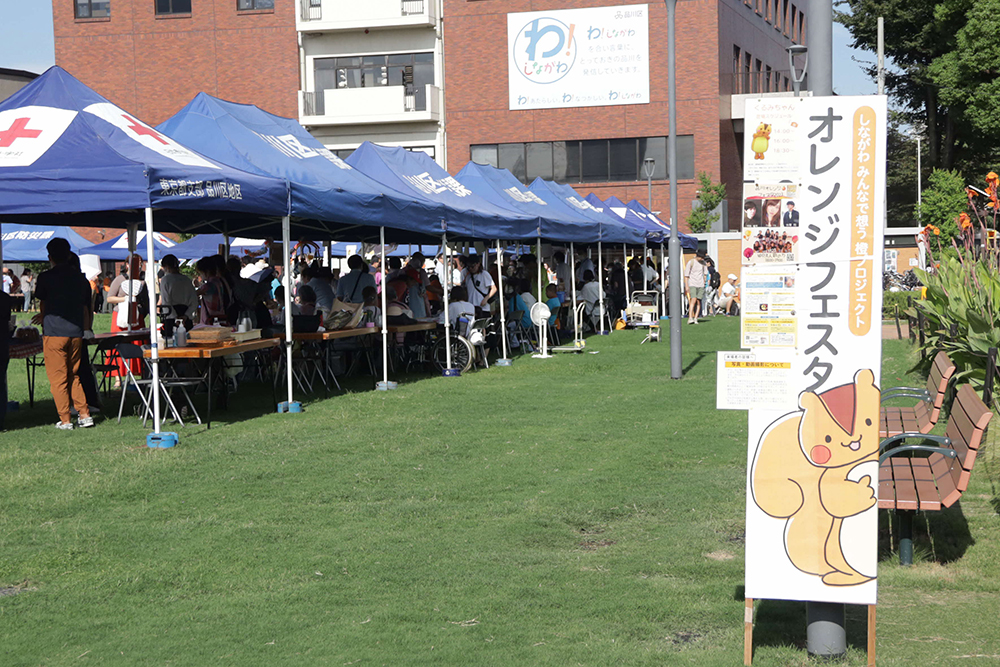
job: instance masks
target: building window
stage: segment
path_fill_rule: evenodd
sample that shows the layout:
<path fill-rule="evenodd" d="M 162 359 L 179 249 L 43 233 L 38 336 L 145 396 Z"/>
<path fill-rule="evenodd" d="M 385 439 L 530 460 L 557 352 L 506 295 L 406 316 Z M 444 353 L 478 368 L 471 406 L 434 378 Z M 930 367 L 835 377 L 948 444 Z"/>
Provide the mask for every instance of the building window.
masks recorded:
<path fill-rule="evenodd" d="M 806 40 L 805 39 L 805 17 L 801 10 L 798 14 L 798 42 L 804 45 Z"/>
<path fill-rule="evenodd" d="M 592 183 L 622 181 L 644 181 L 646 177 L 642 170 L 643 161 L 648 157 L 655 160 L 653 180 L 667 179 L 667 137 L 637 138 L 474 145 L 470 147 L 471 160 L 476 163 L 507 169 L 522 183 L 529 184 L 537 177 L 562 183 Z M 684 135 L 677 138 L 678 175 L 681 180 L 694 179 L 694 136 Z"/>
<path fill-rule="evenodd" d="M 190 14 L 192 9 L 192 4 L 191 0 L 155 0 L 155 13 L 158 15 L 183 14 Z"/>
<path fill-rule="evenodd" d="M 258 10 L 274 10 L 274 0 L 237 0 L 237 8 L 239 11 Z"/>
<path fill-rule="evenodd" d="M 790 24 L 788 32 L 790 38 L 794 43 L 796 40 L 797 18 L 797 8 L 793 3 L 791 6 L 790 20 Z"/>
<path fill-rule="evenodd" d="M 90 18 L 110 18 L 110 0 L 75 0 L 75 18 L 79 19 Z"/>
<path fill-rule="evenodd" d="M 742 58 L 740 46 L 734 45 L 733 48 L 733 65 L 732 70 L 733 90 L 733 94 L 741 94 L 744 92 L 741 85 L 741 76 L 740 74 Z"/>
<path fill-rule="evenodd" d="M 427 110 L 426 85 L 434 85 L 434 53 L 415 53 L 356 57 L 317 58 L 314 62 L 317 114 L 324 115 L 324 91 L 330 89 L 359 88 L 382 86 L 403 86 L 408 110 L 421 111 Z"/>

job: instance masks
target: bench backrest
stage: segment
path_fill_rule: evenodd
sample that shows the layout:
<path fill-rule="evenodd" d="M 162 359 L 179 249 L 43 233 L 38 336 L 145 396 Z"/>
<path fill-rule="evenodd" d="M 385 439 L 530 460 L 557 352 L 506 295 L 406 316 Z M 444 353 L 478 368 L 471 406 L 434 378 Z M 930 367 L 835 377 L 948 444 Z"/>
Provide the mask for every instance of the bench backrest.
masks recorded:
<path fill-rule="evenodd" d="M 937 422 L 945 399 L 949 383 L 956 370 L 956 366 L 944 351 L 939 351 L 936 355 L 928 376 L 927 385 L 927 392 L 931 398 L 929 403 L 922 402 L 914 409 L 919 420 L 927 418 L 932 425 Z"/>
<path fill-rule="evenodd" d="M 951 412 L 945 435 L 950 438 L 957 457 L 951 460 L 940 454 L 931 454 L 929 460 L 939 491 L 942 504 L 947 508 L 958 500 L 968 485 L 973 465 L 985 430 L 992 416 L 992 412 L 979 397 L 969 384 L 963 384 L 958 390 Z"/>

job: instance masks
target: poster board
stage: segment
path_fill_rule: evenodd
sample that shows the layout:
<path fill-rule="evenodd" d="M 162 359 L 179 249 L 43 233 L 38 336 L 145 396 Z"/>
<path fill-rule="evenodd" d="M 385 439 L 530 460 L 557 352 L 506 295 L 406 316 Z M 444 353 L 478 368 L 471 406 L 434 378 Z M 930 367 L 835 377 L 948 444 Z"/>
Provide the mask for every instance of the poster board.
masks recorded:
<path fill-rule="evenodd" d="M 648 4 L 512 13 L 507 15 L 509 110 L 518 110 L 644 104 L 649 103 L 649 37 Z"/>
<path fill-rule="evenodd" d="M 747 100 L 743 232 L 744 240 L 741 332 L 741 344 L 756 354 L 766 354 L 793 369 L 787 396 L 770 406 L 748 406 L 746 597 L 874 605 L 877 592 L 877 508 L 881 340 L 881 275 L 885 194 L 886 100 L 882 96 L 760 99 Z M 783 245 L 752 244 L 775 234 Z"/>

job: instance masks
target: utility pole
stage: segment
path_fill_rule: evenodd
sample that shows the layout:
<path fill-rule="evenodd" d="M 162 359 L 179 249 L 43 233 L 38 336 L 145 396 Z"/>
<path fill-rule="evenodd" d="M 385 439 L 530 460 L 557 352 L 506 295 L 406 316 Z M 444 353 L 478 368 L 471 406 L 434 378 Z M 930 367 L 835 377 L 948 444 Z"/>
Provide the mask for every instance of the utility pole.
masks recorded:
<path fill-rule="evenodd" d="M 681 251 L 678 233 L 679 218 L 678 211 L 677 156 L 676 151 L 677 129 L 676 88 L 675 21 L 677 0 L 665 0 L 668 17 L 668 104 L 669 108 L 668 163 L 668 173 L 670 193 L 670 236 L 668 248 L 669 256 L 669 298 L 671 379 L 679 379 L 683 376 L 681 313 Z"/>

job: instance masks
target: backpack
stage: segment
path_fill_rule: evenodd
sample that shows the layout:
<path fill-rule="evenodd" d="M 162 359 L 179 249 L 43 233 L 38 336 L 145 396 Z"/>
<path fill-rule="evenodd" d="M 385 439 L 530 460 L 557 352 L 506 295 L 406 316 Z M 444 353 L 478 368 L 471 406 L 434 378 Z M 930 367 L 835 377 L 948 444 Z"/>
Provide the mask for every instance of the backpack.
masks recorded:
<path fill-rule="evenodd" d="M 719 272 L 713 271 L 710 275 L 709 284 L 711 288 L 716 289 L 720 288 L 721 280 L 721 276 Z"/>

